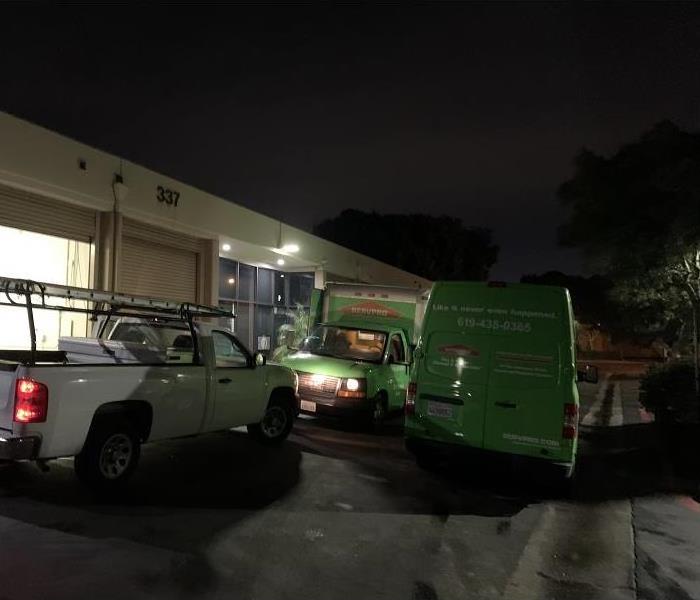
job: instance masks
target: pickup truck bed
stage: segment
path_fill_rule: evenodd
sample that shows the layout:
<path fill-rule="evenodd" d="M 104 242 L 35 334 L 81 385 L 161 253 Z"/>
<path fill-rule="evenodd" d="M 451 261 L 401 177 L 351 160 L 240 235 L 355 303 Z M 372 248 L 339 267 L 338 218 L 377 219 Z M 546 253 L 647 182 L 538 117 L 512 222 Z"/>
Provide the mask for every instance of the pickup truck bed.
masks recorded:
<path fill-rule="evenodd" d="M 102 363 L 113 364 L 161 364 L 167 362 L 168 353 L 166 349 L 134 342 L 74 337 L 60 337 L 58 344 L 59 351 L 65 352 L 68 363 L 75 363 L 98 364 Z"/>

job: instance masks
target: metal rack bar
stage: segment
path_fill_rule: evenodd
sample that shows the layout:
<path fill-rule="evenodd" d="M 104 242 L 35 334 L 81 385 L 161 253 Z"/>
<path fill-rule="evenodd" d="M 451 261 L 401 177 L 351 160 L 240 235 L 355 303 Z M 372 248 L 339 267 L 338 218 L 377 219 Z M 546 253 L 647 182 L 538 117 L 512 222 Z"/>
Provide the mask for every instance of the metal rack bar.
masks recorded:
<path fill-rule="evenodd" d="M 230 318 L 235 316 L 232 312 L 220 308 L 192 303 L 184 303 L 168 300 L 135 296 L 46 283 L 23 279 L 0 277 L 0 292 L 4 297 L 0 296 L 0 305 L 9 306 L 21 306 L 39 309 L 56 310 L 101 315 L 109 314 L 114 315 L 127 313 L 132 316 L 137 312 L 150 316 L 168 317 L 185 320 L 189 317 Z M 94 304 L 94 308 L 83 308 L 52 303 L 52 299 L 77 301 Z M 21 302 L 12 296 L 23 296 L 25 301 Z M 101 304 L 110 308 L 98 308 Z"/>

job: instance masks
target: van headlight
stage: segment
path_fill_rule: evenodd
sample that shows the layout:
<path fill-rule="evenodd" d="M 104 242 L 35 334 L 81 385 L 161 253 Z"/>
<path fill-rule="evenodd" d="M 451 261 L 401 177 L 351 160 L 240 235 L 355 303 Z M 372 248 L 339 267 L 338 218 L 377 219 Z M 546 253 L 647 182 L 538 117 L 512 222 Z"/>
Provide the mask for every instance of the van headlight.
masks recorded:
<path fill-rule="evenodd" d="M 338 392 L 338 397 L 353 398 L 366 398 L 367 379 L 349 378 L 343 378 Z"/>

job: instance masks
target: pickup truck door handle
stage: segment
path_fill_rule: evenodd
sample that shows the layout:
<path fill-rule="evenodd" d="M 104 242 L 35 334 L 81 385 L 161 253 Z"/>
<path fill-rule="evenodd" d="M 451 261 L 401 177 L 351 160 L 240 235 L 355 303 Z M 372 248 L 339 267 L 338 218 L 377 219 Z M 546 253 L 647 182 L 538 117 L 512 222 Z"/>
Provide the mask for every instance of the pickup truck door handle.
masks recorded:
<path fill-rule="evenodd" d="M 502 402 L 495 402 L 495 406 L 501 407 L 504 408 L 517 408 L 517 407 L 516 403 Z"/>
<path fill-rule="evenodd" d="M 222 384 L 227 384 L 232 382 L 232 379 L 227 377 L 228 378 L 222 378 L 217 381 Z"/>

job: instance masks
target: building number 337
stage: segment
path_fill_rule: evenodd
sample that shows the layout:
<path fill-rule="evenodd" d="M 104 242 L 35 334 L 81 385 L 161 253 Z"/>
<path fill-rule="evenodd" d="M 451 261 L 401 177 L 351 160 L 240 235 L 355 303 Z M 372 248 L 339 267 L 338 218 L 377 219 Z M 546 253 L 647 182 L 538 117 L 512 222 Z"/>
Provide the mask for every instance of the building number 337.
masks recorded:
<path fill-rule="evenodd" d="M 162 186 L 157 186 L 157 201 L 163 203 L 177 207 L 179 201 L 180 193 L 174 190 L 169 189 Z"/>

